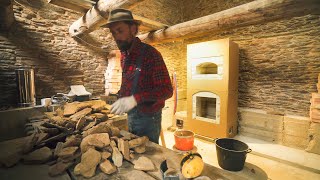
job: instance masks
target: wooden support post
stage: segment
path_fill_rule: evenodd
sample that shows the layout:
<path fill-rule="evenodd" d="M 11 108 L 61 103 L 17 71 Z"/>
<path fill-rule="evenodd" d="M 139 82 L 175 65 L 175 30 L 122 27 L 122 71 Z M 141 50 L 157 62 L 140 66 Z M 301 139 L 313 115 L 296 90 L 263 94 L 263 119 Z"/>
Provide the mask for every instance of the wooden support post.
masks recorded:
<path fill-rule="evenodd" d="M 316 0 L 258 0 L 229 9 L 210 15 L 199 18 L 172 26 L 165 29 L 161 29 L 154 32 L 151 32 L 137 36 L 146 43 L 153 44 L 161 43 L 163 42 L 200 36 L 210 32 L 217 31 L 246 26 L 254 24 L 263 23 L 274 20 L 294 17 L 314 13 L 320 13 L 320 1 Z"/>
<path fill-rule="evenodd" d="M 161 128 L 160 134 L 161 142 L 162 146 L 166 148 L 166 145 L 163 131 Z"/>

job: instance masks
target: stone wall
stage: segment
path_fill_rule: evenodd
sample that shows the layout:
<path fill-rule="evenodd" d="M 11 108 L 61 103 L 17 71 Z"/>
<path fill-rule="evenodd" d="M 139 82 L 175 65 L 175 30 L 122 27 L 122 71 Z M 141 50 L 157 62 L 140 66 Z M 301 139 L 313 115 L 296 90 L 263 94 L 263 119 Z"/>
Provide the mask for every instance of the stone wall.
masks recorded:
<path fill-rule="evenodd" d="M 68 29 L 71 24 L 79 18 L 82 14 L 56 6 L 48 4 L 46 0 L 28 1 L 18 0 L 13 3 L 14 10 L 14 14 L 16 21 L 10 30 L 0 34 L 0 78 L 1 82 L 0 89 L 2 97 L 0 99 L 0 107 L 4 109 L 17 104 L 16 82 L 15 78 L 14 69 L 22 67 L 31 67 L 35 69 L 35 78 L 36 94 L 38 102 L 40 98 L 49 97 L 56 93 L 68 93 L 70 85 L 81 84 L 85 86 L 87 90 L 97 96 L 105 94 L 105 85 L 104 74 L 107 67 L 107 54 L 116 47 L 108 30 L 102 28 L 81 37 L 71 38 L 68 33 Z M 178 7 L 179 2 L 174 2 L 167 0 L 156 1 L 154 0 L 147 0 L 136 7 L 132 12 L 167 24 L 175 24 L 181 22 L 182 18 L 177 16 L 178 11 L 169 7 Z M 168 65 L 169 59 L 165 59 Z"/>
<path fill-rule="evenodd" d="M 177 71 L 178 89 L 186 89 L 186 44 L 225 38 L 229 38 L 240 46 L 239 107 L 254 108 L 304 116 L 308 116 L 310 93 L 316 91 L 317 76 L 320 70 L 320 33 L 319 28 L 320 20 L 319 15 L 308 15 L 302 17 L 298 17 L 227 30 L 222 32 L 209 32 L 206 36 L 156 45 L 157 49 L 161 52 L 168 67 L 170 74 Z M 110 34 L 101 28 L 79 39 L 68 37 L 68 26 L 82 15 L 77 13 L 59 8 L 49 4 L 44 0 L 39 0 L 20 5 L 14 2 L 14 11 L 16 22 L 10 31 L 0 34 L 0 78 L 1 82 L 0 89 L 1 93 L 0 105 L 16 104 L 16 90 L 14 70 L 19 67 L 34 67 L 36 76 L 36 92 L 37 98 L 47 97 L 58 92 L 68 92 L 70 84 L 82 84 L 95 95 L 104 94 L 104 75 L 107 65 L 107 54 L 115 47 Z M 249 0 L 215 1 L 203 0 L 199 1 L 191 0 L 178 1 L 162 0 L 147 0 L 133 9 L 133 13 L 167 24 L 171 25 L 197 18 L 249 2 Z M 100 49 L 103 45 L 106 49 Z"/>
<path fill-rule="evenodd" d="M 136 14 L 150 19 L 164 24 L 171 25 L 177 24 L 182 22 L 184 21 L 183 16 L 182 10 L 184 3 L 184 1 L 161 0 L 145 0 L 144 2 L 140 3 L 135 7 L 131 11 Z"/>
<path fill-rule="evenodd" d="M 316 92 L 316 88 L 317 76 L 320 71 L 320 32 L 319 28 L 320 20 L 319 15 L 306 15 L 306 16 L 287 19 L 239 28 L 217 33 L 213 33 L 205 37 L 201 38 L 190 39 L 185 43 L 191 43 L 225 38 L 229 38 L 238 44 L 240 49 L 239 80 L 239 107 L 243 107 L 261 109 L 268 111 L 274 111 L 278 113 L 308 116 L 311 96 L 311 92 Z"/>
<path fill-rule="evenodd" d="M 183 11 L 183 17 L 184 21 L 187 21 L 209 15 L 228 9 L 253 1 L 254 0 L 213 0 L 215 1 L 209 0 L 183 0 L 183 8 L 182 13 Z"/>
<path fill-rule="evenodd" d="M 104 93 L 104 71 L 107 65 L 106 54 L 100 47 L 102 42 L 106 39 L 107 35 L 103 30 L 98 30 L 87 36 L 82 38 L 83 40 L 71 38 L 68 34 L 68 28 L 70 24 L 80 17 L 80 14 L 70 11 L 65 10 L 47 3 L 47 1 L 32 1 L 32 3 L 14 3 L 14 14 L 16 21 L 9 31 L 0 33 L 0 77 L 1 83 L 0 87 L 1 91 L 0 106 L 16 105 L 16 89 L 14 69 L 21 67 L 31 67 L 35 69 L 35 77 L 36 95 L 38 100 L 43 97 L 49 97 L 58 92 L 68 93 L 70 85 L 77 84 L 82 84 L 91 92 L 96 95 Z"/>

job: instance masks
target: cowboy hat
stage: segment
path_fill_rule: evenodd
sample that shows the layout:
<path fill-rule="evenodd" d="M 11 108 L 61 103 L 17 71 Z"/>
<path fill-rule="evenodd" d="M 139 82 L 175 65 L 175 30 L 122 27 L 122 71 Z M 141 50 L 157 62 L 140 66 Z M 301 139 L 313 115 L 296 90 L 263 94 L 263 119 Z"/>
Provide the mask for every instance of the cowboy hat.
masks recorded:
<path fill-rule="evenodd" d="M 134 19 L 131 11 L 124 9 L 114 9 L 110 11 L 109 16 L 107 22 L 108 23 L 102 26 L 105 27 L 109 27 L 112 23 L 124 21 L 129 21 L 133 22 L 138 25 L 142 24 L 140 20 L 136 20 Z"/>

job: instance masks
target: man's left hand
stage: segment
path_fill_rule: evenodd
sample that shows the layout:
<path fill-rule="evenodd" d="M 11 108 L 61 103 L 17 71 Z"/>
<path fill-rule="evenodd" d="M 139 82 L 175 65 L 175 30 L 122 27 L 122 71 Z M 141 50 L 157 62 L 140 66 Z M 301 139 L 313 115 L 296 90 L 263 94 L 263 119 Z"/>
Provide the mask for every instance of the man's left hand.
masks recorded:
<path fill-rule="evenodd" d="M 114 103 L 112 105 L 110 111 L 113 114 L 122 114 L 127 112 L 134 108 L 137 104 L 136 100 L 135 100 L 134 96 L 127 96 L 129 97 L 124 97 L 119 99 Z"/>

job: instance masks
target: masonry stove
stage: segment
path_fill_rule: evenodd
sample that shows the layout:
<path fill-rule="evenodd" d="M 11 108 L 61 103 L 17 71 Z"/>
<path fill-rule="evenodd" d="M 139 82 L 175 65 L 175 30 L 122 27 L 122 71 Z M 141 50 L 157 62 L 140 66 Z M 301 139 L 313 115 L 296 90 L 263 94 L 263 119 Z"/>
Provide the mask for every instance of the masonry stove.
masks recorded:
<path fill-rule="evenodd" d="M 187 118 L 184 124 L 185 129 L 191 130 L 198 135 L 212 138 L 233 137 L 237 132 L 237 117 L 238 87 L 238 56 L 239 52 L 237 44 L 236 44 L 228 39 L 223 39 L 212 41 L 187 45 Z"/>

